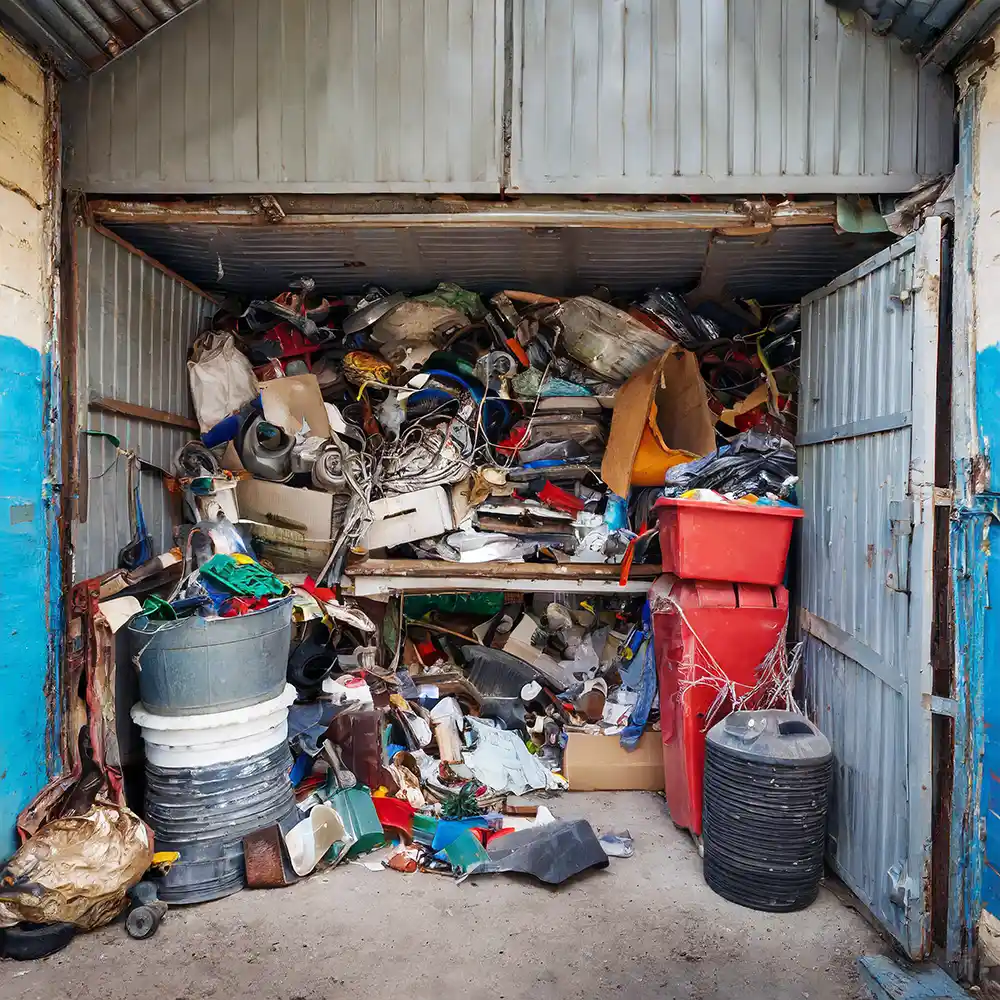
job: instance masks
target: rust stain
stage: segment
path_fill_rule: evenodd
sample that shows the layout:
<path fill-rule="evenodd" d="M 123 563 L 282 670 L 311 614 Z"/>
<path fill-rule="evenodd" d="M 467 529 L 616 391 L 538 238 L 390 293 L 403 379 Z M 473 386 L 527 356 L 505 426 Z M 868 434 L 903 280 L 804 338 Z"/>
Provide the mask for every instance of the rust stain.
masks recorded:
<path fill-rule="evenodd" d="M 868 543 L 866 551 L 866 563 L 869 569 L 873 568 L 874 564 L 876 549 L 875 545 L 872 543 Z"/>

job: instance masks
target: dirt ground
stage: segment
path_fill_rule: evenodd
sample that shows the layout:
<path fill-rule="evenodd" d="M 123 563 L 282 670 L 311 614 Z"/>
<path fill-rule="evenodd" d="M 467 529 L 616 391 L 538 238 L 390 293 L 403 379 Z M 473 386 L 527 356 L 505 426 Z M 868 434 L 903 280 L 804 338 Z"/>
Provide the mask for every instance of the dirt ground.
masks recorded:
<path fill-rule="evenodd" d="M 255 1000 L 332 1000 L 339 997 L 420 1000 L 481 996 L 504 1000 L 598 997 L 769 1000 L 835 1000 L 865 996 L 854 969 L 857 954 L 885 951 L 886 945 L 864 919 L 824 888 L 814 906 L 797 914 L 774 916 L 736 907 L 713 894 L 702 881 L 698 855 L 690 840 L 671 824 L 662 798 L 648 793 L 575 794 L 547 803 L 559 818 L 586 817 L 599 832 L 627 827 L 636 839 L 636 854 L 553 890 L 519 877 L 487 876 L 458 885 L 446 878 L 419 874 L 408 876 L 350 865 L 284 890 L 244 892 L 212 904 L 171 910 L 154 939 L 133 942 L 119 923 L 78 938 L 64 951 L 38 963 L 0 962 L 0 996 L 5 1000 L 136 1000 L 203 1000 L 254 996 Z"/>

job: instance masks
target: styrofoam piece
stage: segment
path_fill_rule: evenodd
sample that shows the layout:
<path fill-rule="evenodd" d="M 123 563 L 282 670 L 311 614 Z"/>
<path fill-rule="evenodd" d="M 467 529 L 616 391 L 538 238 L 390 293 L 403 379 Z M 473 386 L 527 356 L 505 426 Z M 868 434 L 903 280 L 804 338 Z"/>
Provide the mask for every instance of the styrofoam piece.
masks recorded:
<path fill-rule="evenodd" d="M 433 486 L 406 494 L 372 501 L 370 505 L 373 521 L 364 544 L 370 550 L 390 547 L 451 532 L 455 529 L 455 521 L 449 495 L 442 486 Z"/>
<path fill-rule="evenodd" d="M 159 767 L 184 768 L 208 766 L 238 760 L 271 750 L 287 739 L 287 721 L 288 707 L 295 699 L 296 693 L 293 685 L 286 685 L 284 692 L 277 697 L 253 706 L 224 712 L 187 716 L 164 716 L 149 712 L 140 702 L 132 708 L 132 719 L 140 727 L 145 744 L 147 762 Z"/>

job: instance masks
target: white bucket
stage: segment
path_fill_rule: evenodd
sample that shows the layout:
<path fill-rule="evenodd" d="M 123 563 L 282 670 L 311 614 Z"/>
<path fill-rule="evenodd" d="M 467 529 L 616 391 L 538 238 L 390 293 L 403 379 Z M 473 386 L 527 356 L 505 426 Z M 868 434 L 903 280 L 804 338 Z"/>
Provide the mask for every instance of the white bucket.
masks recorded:
<path fill-rule="evenodd" d="M 157 767 L 168 768 L 188 768 L 210 766 L 235 761 L 269 751 L 287 740 L 287 708 L 295 701 L 296 691 L 292 685 L 287 685 L 281 695 L 271 700 L 239 709 L 199 715 L 167 716 L 150 712 L 139 702 L 131 711 L 132 720 L 140 727 L 145 744 L 147 762 Z"/>

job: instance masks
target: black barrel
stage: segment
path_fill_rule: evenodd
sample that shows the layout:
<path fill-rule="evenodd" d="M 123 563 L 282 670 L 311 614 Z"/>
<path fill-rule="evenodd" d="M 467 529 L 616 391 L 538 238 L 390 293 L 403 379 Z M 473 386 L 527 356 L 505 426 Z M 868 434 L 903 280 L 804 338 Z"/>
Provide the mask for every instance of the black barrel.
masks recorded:
<path fill-rule="evenodd" d="M 783 912 L 804 908 L 815 900 L 822 877 L 828 801 L 833 762 L 829 741 L 807 718 L 784 710 L 734 713 L 712 728 L 706 739 L 703 820 L 704 873 L 707 884 L 721 896 L 740 905 L 764 911 Z"/>
<path fill-rule="evenodd" d="M 146 818 L 155 833 L 157 851 L 177 851 L 181 855 L 158 885 L 158 897 L 171 904 L 197 903 L 219 898 L 241 890 L 246 883 L 242 838 L 277 822 L 289 827 L 298 819 L 293 790 L 288 777 L 292 762 L 287 744 L 283 743 L 272 750 L 233 762 L 197 768 L 162 768 L 147 764 Z"/>

